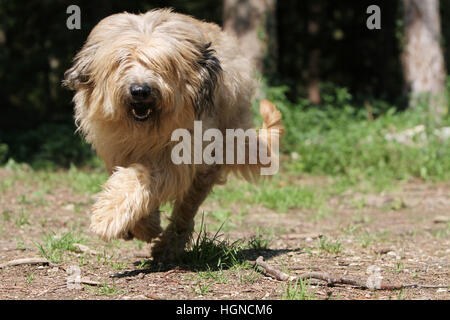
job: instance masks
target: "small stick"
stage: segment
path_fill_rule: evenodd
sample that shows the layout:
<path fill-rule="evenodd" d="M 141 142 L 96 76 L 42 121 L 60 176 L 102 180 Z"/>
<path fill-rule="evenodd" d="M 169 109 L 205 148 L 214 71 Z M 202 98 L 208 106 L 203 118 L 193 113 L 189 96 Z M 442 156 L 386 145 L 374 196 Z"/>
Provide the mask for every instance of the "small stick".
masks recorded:
<path fill-rule="evenodd" d="M 79 283 L 82 284 L 94 286 L 101 286 L 102 284 L 102 283 L 84 278 L 82 278 Z"/>
<path fill-rule="evenodd" d="M 260 256 L 255 260 L 257 261 L 249 261 L 251 265 L 255 266 L 256 267 L 260 267 L 264 269 L 265 273 L 266 273 L 276 279 L 282 281 L 290 281 L 295 280 L 295 277 L 290 276 L 281 271 L 278 270 L 274 268 L 269 265 L 264 261 L 262 256 Z"/>
<path fill-rule="evenodd" d="M 55 266 L 57 265 L 53 264 L 45 258 L 34 257 L 32 258 L 28 258 L 13 260 L 7 262 L 0 265 L 0 269 L 9 266 L 28 265 L 42 264 L 44 265 Z"/>
<path fill-rule="evenodd" d="M 370 287 L 363 281 L 354 278 L 336 277 L 332 276 L 327 273 L 311 272 L 303 274 L 297 277 L 287 275 L 287 274 L 272 267 L 263 261 L 263 257 L 261 256 L 255 261 L 248 261 L 251 265 L 262 268 L 264 272 L 276 279 L 282 281 L 295 281 L 299 279 L 314 279 L 326 281 L 328 286 L 332 286 L 337 284 L 341 284 L 350 285 L 363 289 L 380 290 L 399 290 L 407 288 L 450 288 L 450 285 L 431 285 L 409 284 L 392 284 L 382 283 L 376 287 Z"/>

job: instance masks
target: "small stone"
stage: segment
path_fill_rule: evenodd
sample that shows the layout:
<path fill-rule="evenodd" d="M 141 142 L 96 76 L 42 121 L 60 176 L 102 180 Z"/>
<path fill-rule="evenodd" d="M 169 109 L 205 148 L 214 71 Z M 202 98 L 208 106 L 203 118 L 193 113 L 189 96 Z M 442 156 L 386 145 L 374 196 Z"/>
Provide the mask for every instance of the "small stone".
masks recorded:
<path fill-rule="evenodd" d="M 63 207 L 65 210 L 71 211 L 75 211 L 75 205 L 71 203 L 72 204 L 69 204 Z"/>
<path fill-rule="evenodd" d="M 54 267 L 50 269 L 46 272 L 51 273 L 55 273 L 59 271 L 59 268 L 58 267 Z"/>

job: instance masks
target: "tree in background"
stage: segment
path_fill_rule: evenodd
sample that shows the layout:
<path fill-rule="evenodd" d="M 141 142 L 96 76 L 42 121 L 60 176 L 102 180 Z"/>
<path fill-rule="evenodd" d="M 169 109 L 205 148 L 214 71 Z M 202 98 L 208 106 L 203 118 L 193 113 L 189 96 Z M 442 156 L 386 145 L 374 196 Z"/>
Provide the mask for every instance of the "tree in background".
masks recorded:
<path fill-rule="evenodd" d="M 321 102 L 320 91 L 320 62 L 321 52 L 319 44 L 318 46 L 319 41 L 320 19 L 320 14 L 322 8 L 320 2 L 316 2 L 311 4 L 310 9 L 310 17 L 308 21 L 308 33 L 312 44 L 310 49 L 308 67 L 308 77 L 307 88 L 308 100 L 313 104 L 318 104 Z"/>
<path fill-rule="evenodd" d="M 403 0 L 404 10 L 405 40 L 402 58 L 406 88 L 411 95 L 410 102 L 410 106 L 414 107 L 419 96 L 429 95 L 430 110 L 438 119 L 445 113 L 446 107 L 445 95 L 446 73 L 443 51 L 441 47 L 441 22 L 439 10 L 439 0 Z"/>
<path fill-rule="evenodd" d="M 267 76 L 273 76 L 276 72 L 277 51 L 276 34 L 276 0 L 224 0 L 223 21 L 223 29 L 237 36 L 240 45 L 243 51 L 247 56 L 255 65 L 258 72 Z"/>

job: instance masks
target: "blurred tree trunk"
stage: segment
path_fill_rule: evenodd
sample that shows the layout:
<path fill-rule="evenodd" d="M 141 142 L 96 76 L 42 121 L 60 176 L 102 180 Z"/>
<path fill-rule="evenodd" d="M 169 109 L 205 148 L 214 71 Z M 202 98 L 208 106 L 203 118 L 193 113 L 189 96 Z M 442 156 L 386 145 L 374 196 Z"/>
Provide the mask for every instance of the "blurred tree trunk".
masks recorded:
<path fill-rule="evenodd" d="M 321 6 L 318 2 L 313 2 L 310 6 L 310 12 L 308 24 L 308 33 L 310 37 L 311 41 L 311 50 L 309 54 L 308 71 L 308 80 L 307 87 L 308 99 L 311 103 L 315 104 L 319 104 L 321 102 L 320 93 L 320 78 L 319 74 L 320 70 L 320 59 L 321 53 L 320 49 L 318 45 L 319 39 L 318 39 L 320 28 L 320 20 Z"/>
<path fill-rule="evenodd" d="M 223 24 L 224 30 L 236 35 L 243 51 L 256 67 L 256 71 L 266 76 L 270 77 L 276 74 L 277 52 L 276 29 L 276 0 L 224 0 L 224 15 Z"/>
<path fill-rule="evenodd" d="M 405 31 L 405 42 L 403 52 L 402 60 L 407 91 L 411 94 L 410 101 L 410 107 L 417 105 L 417 99 L 428 95 L 427 100 L 430 106 L 430 112 L 434 114 L 437 120 L 445 113 L 446 107 L 445 91 L 446 75 L 445 64 L 443 55 L 443 51 L 440 44 L 441 38 L 441 23 L 439 11 L 439 0 L 403 0 L 404 9 Z"/>

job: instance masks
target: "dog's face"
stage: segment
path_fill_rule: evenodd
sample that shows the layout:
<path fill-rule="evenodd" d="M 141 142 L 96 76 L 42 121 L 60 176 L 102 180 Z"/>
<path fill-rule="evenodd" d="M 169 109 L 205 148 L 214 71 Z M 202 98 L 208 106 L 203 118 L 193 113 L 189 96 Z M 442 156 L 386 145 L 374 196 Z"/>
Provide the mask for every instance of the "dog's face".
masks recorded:
<path fill-rule="evenodd" d="M 157 10 L 144 15 L 118 14 L 104 19 L 93 29 L 81 51 L 75 57 L 73 66 L 66 71 L 64 83 L 68 88 L 77 91 L 74 98 L 77 122 L 84 122 L 93 120 L 108 121 L 124 121 L 136 126 L 147 124 L 157 124 L 169 117 L 176 118 L 181 114 L 192 114 L 194 118 L 213 106 L 214 92 L 221 73 L 220 62 L 201 32 L 195 28 L 195 20 L 166 10 Z"/>

